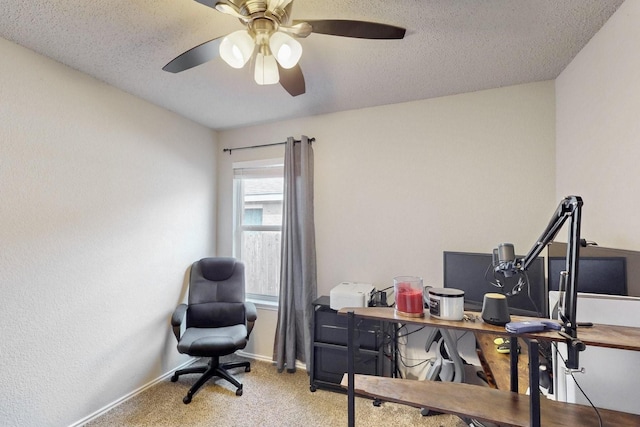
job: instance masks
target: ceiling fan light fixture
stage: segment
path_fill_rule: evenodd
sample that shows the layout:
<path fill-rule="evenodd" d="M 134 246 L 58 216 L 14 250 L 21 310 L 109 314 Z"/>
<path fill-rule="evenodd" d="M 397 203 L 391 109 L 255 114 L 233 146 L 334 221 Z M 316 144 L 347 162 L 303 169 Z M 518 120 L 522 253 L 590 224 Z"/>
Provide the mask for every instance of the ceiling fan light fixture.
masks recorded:
<path fill-rule="evenodd" d="M 254 78 L 257 84 L 264 85 L 277 84 L 279 81 L 279 75 L 278 68 L 275 57 L 269 54 L 266 55 L 260 52 L 256 56 L 254 74 Z"/>
<path fill-rule="evenodd" d="M 239 30 L 228 35 L 221 41 L 219 49 L 220 57 L 230 66 L 238 69 L 243 67 L 251 57 L 255 48 L 255 44 L 253 39 L 246 30 Z"/>
<path fill-rule="evenodd" d="M 162 70 L 174 73 L 181 72 L 220 57 L 233 68 L 243 68 L 250 60 L 254 60 L 254 80 L 261 85 L 279 83 L 292 96 L 297 96 L 305 93 L 305 81 L 301 68 L 298 64 L 302 54 L 302 47 L 298 40 L 306 37 L 313 33 L 352 38 L 380 40 L 404 39 L 406 28 L 374 22 L 334 19 L 296 20 L 292 18 L 292 7 L 294 0 L 196 0 L 197 2 L 240 20 L 245 29 L 230 34 L 226 37 L 217 37 L 192 48 L 181 54 L 165 65 Z"/>
<path fill-rule="evenodd" d="M 300 43 L 292 37 L 282 32 L 275 32 L 270 36 L 269 43 L 270 50 L 272 51 L 279 64 L 285 69 L 289 69 L 295 66 L 301 58 L 302 52 L 302 47 Z"/>

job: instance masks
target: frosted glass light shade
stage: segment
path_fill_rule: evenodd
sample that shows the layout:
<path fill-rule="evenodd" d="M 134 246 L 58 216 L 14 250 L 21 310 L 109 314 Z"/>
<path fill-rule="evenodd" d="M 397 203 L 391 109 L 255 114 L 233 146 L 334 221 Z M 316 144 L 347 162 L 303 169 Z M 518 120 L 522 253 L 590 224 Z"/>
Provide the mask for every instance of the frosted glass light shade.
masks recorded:
<path fill-rule="evenodd" d="M 277 84 L 279 81 L 279 74 L 276 60 L 273 55 L 265 55 L 259 52 L 256 57 L 254 74 L 254 78 L 257 84 L 262 85 Z"/>
<path fill-rule="evenodd" d="M 246 30 L 239 30 L 228 35 L 221 41 L 219 51 L 221 58 L 229 65 L 234 68 L 242 68 L 252 55 L 255 48 L 255 43 L 253 39 Z"/>
<path fill-rule="evenodd" d="M 302 47 L 300 43 L 292 37 L 287 34 L 280 32 L 276 32 L 271 35 L 269 42 L 269 46 L 279 64 L 285 69 L 289 69 L 295 66 L 301 57 L 302 53 Z"/>

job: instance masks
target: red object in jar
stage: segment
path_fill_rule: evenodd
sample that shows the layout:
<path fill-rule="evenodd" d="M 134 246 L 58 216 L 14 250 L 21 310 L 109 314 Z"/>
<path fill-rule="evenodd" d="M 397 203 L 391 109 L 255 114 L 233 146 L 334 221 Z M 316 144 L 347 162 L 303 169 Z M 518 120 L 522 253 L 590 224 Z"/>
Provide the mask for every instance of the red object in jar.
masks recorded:
<path fill-rule="evenodd" d="M 423 294 L 421 289 L 412 288 L 409 283 L 399 283 L 396 292 L 396 306 L 398 311 L 406 313 L 423 313 Z"/>

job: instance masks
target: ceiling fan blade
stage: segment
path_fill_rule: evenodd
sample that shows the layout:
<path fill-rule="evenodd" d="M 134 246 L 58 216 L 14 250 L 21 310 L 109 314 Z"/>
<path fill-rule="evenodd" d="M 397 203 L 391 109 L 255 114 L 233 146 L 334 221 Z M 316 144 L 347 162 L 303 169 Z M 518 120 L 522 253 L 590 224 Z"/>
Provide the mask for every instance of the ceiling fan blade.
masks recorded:
<path fill-rule="evenodd" d="M 311 34 L 313 27 L 306 22 L 302 22 L 295 25 L 289 27 L 287 26 L 280 26 L 279 29 L 281 31 L 300 38 L 304 38 Z"/>
<path fill-rule="evenodd" d="M 216 10 L 220 12 L 237 18 L 241 20 L 242 22 L 247 23 L 248 21 L 248 17 L 243 15 L 240 10 L 235 4 L 228 2 L 216 1 L 214 6 Z M 205 3 L 201 1 L 201 3 Z M 211 2 L 206 2 L 209 3 Z"/>
<path fill-rule="evenodd" d="M 278 68 L 280 79 L 280 83 L 285 90 L 292 96 L 297 96 L 305 93 L 305 81 L 300 67 L 298 64 L 290 69 L 286 69 L 282 67 L 278 64 Z"/>
<path fill-rule="evenodd" d="M 166 71 L 176 73 L 195 67 L 218 57 L 219 55 L 219 45 L 223 38 L 223 36 L 203 43 L 183 53 L 165 65 L 162 70 Z"/>
<path fill-rule="evenodd" d="M 197 2 L 206 6 L 213 8 L 215 8 L 216 3 L 218 3 L 218 0 L 194 0 Z"/>
<path fill-rule="evenodd" d="M 350 20 L 294 20 L 293 25 L 304 22 L 309 23 L 313 28 L 312 32 L 315 33 L 347 37 L 371 39 L 403 39 L 407 29 L 386 24 L 362 21 Z"/>
<path fill-rule="evenodd" d="M 197 2 L 204 5 L 215 9 L 219 12 L 230 15 L 239 19 L 246 23 L 248 19 L 248 17 L 242 14 L 240 10 L 236 4 L 229 1 L 217 0 L 194 0 Z"/>

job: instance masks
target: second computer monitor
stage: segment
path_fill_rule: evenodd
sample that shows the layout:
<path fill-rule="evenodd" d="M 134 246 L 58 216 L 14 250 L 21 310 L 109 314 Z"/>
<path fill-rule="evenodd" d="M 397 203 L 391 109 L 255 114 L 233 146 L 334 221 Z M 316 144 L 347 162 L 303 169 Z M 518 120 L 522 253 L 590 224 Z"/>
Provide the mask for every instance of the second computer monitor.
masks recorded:
<path fill-rule="evenodd" d="M 517 274 L 510 278 L 506 278 L 499 274 L 494 278 L 492 265 L 493 259 L 492 254 L 484 253 L 456 252 L 444 251 L 443 259 L 444 287 L 460 289 L 465 292 L 465 303 L 466 309 L 475 310 L 481 310 L 484 294 L 493 292 L 504 293 L 512 293 L 520 278 L 525 279 L 523 275 Z M 531 264 L 527 270 L 528 286 L 521 289 L 516 295 L 508 296 L 508 303 L 511 314 L 518 315 L 547 317 L 548 311 L 547 292 L 543 258 L 538 257 Z M 489 282 L 496 282 L 496 277 L 500 282 L 502 289 L 495 286 Z"/>

